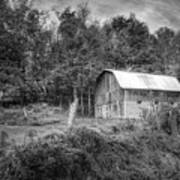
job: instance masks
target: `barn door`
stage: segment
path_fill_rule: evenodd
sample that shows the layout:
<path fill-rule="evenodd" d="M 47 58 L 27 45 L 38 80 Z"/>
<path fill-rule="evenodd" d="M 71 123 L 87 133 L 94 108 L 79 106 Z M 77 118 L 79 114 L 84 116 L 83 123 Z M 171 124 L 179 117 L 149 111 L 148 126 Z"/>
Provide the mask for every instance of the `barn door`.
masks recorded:
<path fill-rule="evenodd" d="M 106 119 L 107 117 L 108 119 L 108 113 L 109 113 L 108 109 L 108 105 L 103 105 L 102 108 L 102 117 Z"/>

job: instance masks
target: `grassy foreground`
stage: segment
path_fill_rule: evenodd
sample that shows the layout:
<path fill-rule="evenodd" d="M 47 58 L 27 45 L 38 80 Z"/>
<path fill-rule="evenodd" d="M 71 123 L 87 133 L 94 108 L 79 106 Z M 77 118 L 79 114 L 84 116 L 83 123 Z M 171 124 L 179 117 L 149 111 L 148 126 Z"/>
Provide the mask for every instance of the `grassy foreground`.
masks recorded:
<path fill-rule="evenodd" d="M 180 180 L 180 140 L 179 136 L 174 136 L 169 132 L 170 126 L 165 116 L 159 116 L 158 121 L 153 117 L 158 117 L 152 115 L 141 120 L 108 120 L 85 118 L 77 118 L 73 123 L 73 127 L 70 129 L 67 128 L 67 118 L 66 114 L 62 114 L 61 109 L 53 107 L 35 105 L 26 109 L 28 113 L 27 117 L 22 116 L 22 110 L 14 109 L 10 111 L 2 110 L 2 121 L 0 127 L 0 180 Z M 180 125 L 178 121 L 178 133 L 180 133 Z M 3 125 L 3 119 L 7 124 Z M 2 134 L 5 138 L 3 142 Z"/>
<path fill-rule="evenodd" d="M 94 128 L 88 128 L 83 126 L 81 127 L 72 129 L 62 133 L 54 133 L 38 140 L 27 145 L 15 146 L 13 152 L 10 153 L 2 158 L 0 162 L 0 180 L 55 180 L 59 179 L 66 180 L 133 180 L 156 180 L 160 179 L 167 180 L 180 180 L 180 139 L 177 137 L 172 137 L 162 132 L 148 130 L 144 130 L 138 135 L 131 136 L 131 138 L 125 139 L 119 138 L 119 133 L 107 134 Z"/>

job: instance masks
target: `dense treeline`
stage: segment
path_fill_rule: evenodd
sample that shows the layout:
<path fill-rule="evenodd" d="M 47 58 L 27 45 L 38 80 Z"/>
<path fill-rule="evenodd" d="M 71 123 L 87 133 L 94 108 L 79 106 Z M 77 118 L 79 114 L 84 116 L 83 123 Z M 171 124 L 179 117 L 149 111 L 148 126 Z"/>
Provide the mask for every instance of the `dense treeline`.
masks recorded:
<path fill-rule="evenodd" d="M 60 22 L 56 33 L 52 30 L 47 30 L 43 28 L 44 18 L 48 12 L 44 12 L 31 8 L 33 7 L 28 0 L 24 0 L 14 7 L 9 6 L 5 0 L 1 0 L 0 5 L 0 91 L 3 92 L 3 102 L 11 101 L 24 105 L 28 103 L 44 101 L 57 105 L 62 105 L 66 108 L 75 96 L 79 97 L 80 110 L 81 114 L 92 114 L 94 84 L 97 76 L 104 68 L 122 69 L 147 72 L 161 74 L 170 74 L 180 77 L 180 72 L 177 70 L 180 69 L 180 32 L 176 32 L 166 27 L 161 28 L 153 34 L 150 33 L 147 25 L 137 20 L 133 13 L 129 17 L 117 16 L 110 21 L 100 25 L 97 21 L 88 23 L 88 17 L 90 13 L 86 4 L 79 5 L 76 11 L 67 8 L 62 12 L 55 12 Z"/>

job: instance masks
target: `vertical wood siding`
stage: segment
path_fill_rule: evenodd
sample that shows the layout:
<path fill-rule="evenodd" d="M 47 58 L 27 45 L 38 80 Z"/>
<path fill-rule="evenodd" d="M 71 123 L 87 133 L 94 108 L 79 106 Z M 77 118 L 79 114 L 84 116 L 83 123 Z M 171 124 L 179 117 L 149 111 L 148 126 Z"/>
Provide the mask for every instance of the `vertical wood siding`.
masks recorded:
<path fill-rule="evenodd" d="M 107 72 L 100 78 L 96 88 L 95 101 L 95 115 L 96 117 L 107 118 L 115 118 L 122 117 L 124 114 L 124 92 L 119 86 L 115 78 L 112 74 Z"/>

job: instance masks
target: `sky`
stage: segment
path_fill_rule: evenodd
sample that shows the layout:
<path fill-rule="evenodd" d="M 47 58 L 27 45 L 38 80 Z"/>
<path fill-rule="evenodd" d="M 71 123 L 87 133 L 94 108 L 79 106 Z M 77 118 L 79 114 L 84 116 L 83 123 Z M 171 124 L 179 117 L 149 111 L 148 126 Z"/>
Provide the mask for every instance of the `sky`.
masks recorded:
<path fill-rule="evenodd" d="M 91 17 L 94 21 L 96 19 L 102 22 L 106 20 L 108 20 L 115 16 L 120 15 L 129 16 L 130 13 L 135 13 L 138 20 L 145 22 L 148 25 L 151 32 L 154 32 L 160 27 L 166 26 L 175 30 L 180 30 L 180 0 L 86 0 L 90 9 L 91 13 Z M 40 9 L 46 10 L 50 10 L 53 8 L 57 10 L 62 11 L 65 7 L 70 6 L 75 9 L 79 3 L 86 2 L 83 0 L 34 0 L 35 3 L 34 6 Z"/>

